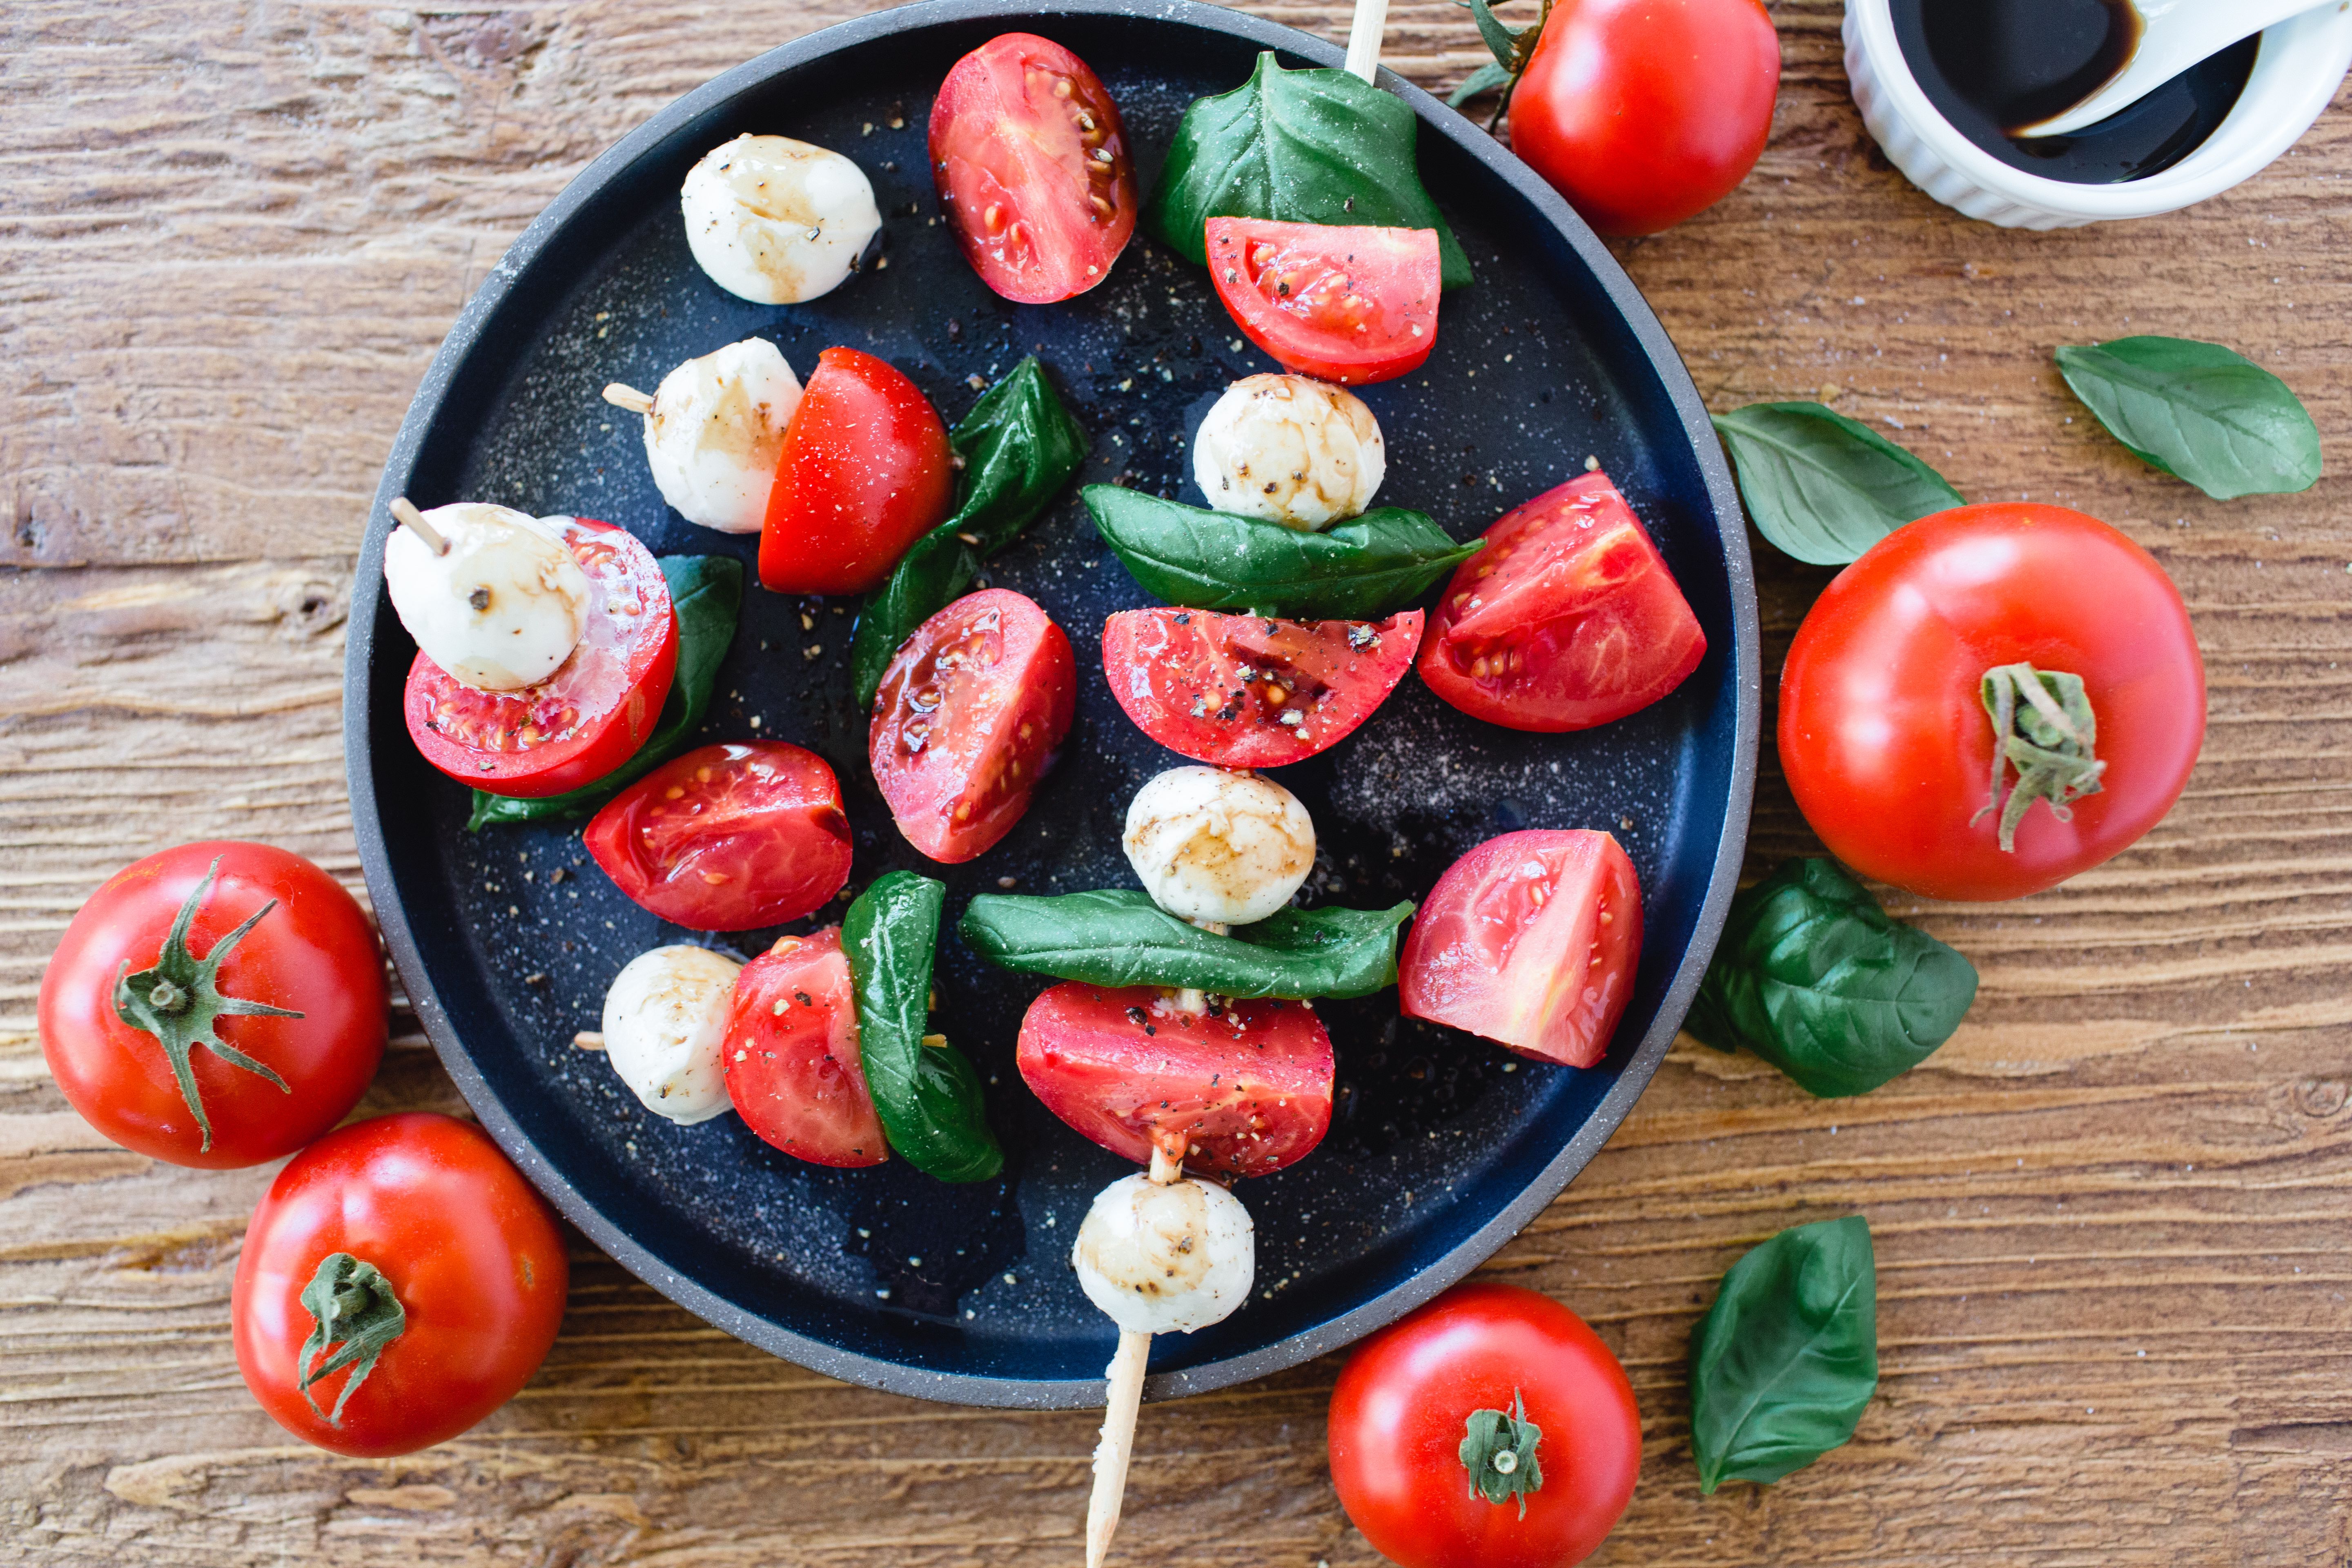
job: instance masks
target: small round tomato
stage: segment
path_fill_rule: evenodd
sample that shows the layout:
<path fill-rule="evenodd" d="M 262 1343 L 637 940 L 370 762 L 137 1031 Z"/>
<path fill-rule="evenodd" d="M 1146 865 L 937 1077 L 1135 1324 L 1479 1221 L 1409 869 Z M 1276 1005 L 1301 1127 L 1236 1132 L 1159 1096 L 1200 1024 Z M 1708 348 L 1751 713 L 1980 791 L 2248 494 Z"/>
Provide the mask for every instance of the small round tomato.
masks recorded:
<path fill-rule="evenodd" d="M 656 723 L 675 674 L 677 647 L 676 618 L 665 578 L 656 560 L 632 534 L 613 525 L 587 519 L 553 519 L 588 578 L 591 598 L 581 642 L 550 679 L 517 692 L 488 691 L 462 685 L 419 652 L 406 679 L 404 708 L 407 730 L 427 762 L 452 779 L 493 795 L 535 798 L 567 793 L 604 777 L 635 754 Z"/>
<path fill-rule="evenodd" d="M 1001 35 L 957 61 L 940 86 L 929 123 L 929 147 L 935 184 L 950 225 L 968 261 L 992 289 L 1015 302 L 1039 304 L 1066 300 L 1100 284 L 1133 234 L 1139 205 L 1134 171 L 1117 107 L 1096 74 L 1068 48 L 1030 33 Z"/>
<path fill-rule="evenodd" d="M 1130 718 L 1153 740 L 1188 758 L 1229 769 L 1262 768 L 1297 762 L 1324 752 L 1358 728 L 1391 692 L 1412 665 L 1423 630 L 1423 612 L 1409 611 L 1379 622 L 1293 621 L 1193 610 L 1154 608 L 1117 613 L 1105 621 L 1103 667 L 1114 696 Z"/>
<path fill-rule="evenodd" d="M 992 589 L 969 595 L 928 619 L 899 648 L 881 677 L 869 741 L 871 766 L 899 829 L 915 847 L 934 860 L 952 864 L 972 859 L 1002 839 L 1026 810 L 1036 784 L 1053 764 L 1075 714 L 1075 658 L 1066 636 L 1033 600 L 1009 590 Z"/>
<path fill-rule="evenodd" d="M 1498 836 L 1470 850 L 1444 872 L 1422 905 L 1399 958 L 1401 1012 L 1481 1036 L 1522 1054 L 1579 1067 L 1592 1067 L 1601 1059 L 1632 993 L 1641 942 L 1643 909 L 1638 879 L 1630 859 L 1611 834 L 1583 830 L 1528 830 Z"/>
<path fill-rule="evenodd" d="M 773 1147 L 804 1160 L 833 1167 L 861 1167 L 881 1163 L 888 1158 L 886 1137 L 863 1073 L 852 974 L 840 944 L 840 927 L 829 927 L 804 937 L 788 936 L 745 966 L 738 979 L 722 1053 L 728 1093 L 738 1112 L 755 1134 Z"/>
<path fill-rule="evenodd" d="M 235 1352 L 247 1384 L 268 1414 L 295 1436 L 338 1454 L 373 1458 L 408 1454 L 462 1434 L 514 1396 L 537 1371 L 555 1339 L 569 1288 L 565 1242 L 548 1206 L 478 1126 L 435 1112 L 386 1115 L 336 1131 L 303 1150 L 278 1175 L 251 1220 L 234 1276 L 231 1307 Z"/>
<path fill-rule="evenodd" d="M 1244 335 L 1289 371 L 1343 384 L 1363 384 L 1399 377 L 1423 364 L 1434 346 L 1441 290 L 1439 242 L 1435 230 L 1329 226 L 1213 216 L 1205 225 L 1206 252 L 1214 289 Z"/>
<path fill-rule="evenodd" d="M 343 888 L 305 858 L 266 845 L 226 841 L 189 844 L 143 858 L 112 877 L 78 911 L 43 973 L 37 1002 L 37 1029 L 49 1070 L 76 1111 L 105 1136 L 139 1153 L 181 1165 L 235 1169 L 278 1158 L 310 1142 L 348 1113 L 370 1084 L 387 1040 L 387 989 L 376 940 L 364 913 Z"/>
<path fill-rule="evenodd" d="M 824 759 L 803 748 L 777 741 L 715 744 L 690 751 L 651 773 L 602 807 L 584 829 L 583 841 L 597 863 L 629 899 L 665 920 L 696 931 L 740 931 L 795 921 L 823 906 L 845 884 L 852 858 L 851 838 L 835 775 Z"/>
<path fill-rule="evenodd" d="M 1486 548 L 1462 564 L 1441 599 L 1421 651 L 1419 673 L 1435 694 L 1470 716 L 1524 731 L 1566 731 L 1608 723 L 1657 701 L 1692 674 L 1706 655 L 1706 637 L 1654 544 L 1605 474 L 1592 472 L 1558 487 L 1508 512 L 1485 532 Z"/>
<path fill-rule="evenodd" d="M 1781 64 L 1777 34 L 1760 0 L 1559 0 L 1509 103 L 1509 144 L 1602 235 L 1631 236 L 1654 233 L 1686 219 L 1728 194 L 1755 164 L 1769 138 Z"/>
<path fill-rule="evenodd" d="M 1258 999 L 1229 1003 L 1216 1012 L 1180 1010 L 1168 991 L 1155 987 L 1104 988 L 1074 982 L 1049 988 L 1032 1003 L 1020 1029 L 1016 1058 L 1024 1083 L 1064 1121 L 1097 1145 L 1141 1163 L 1150 1161 L 1154 1131 L 1181 1132 L 1187 1140 L 1186 1163 L 1196 1172 L 1234 1177 L 1271 1173 L 1307 1156 L 1322 1140 L 1331 1119 L 1335 1066 L 1329 1037 L 1317 1014 L 1298 1003 Z"/>
<path fill-rule="evenodd" d="M 2204 737 L 2205 691 L 2201 658 L 2182 597 L 2153 557 L 2107 524 L 2067 508 L 1993 502 L 1949 510 L 1899 528 L 1838 574 L 1808 614 L 1789 652 L 1780 684 L 1779 754 L 1799 808 L 1832 854 L 1861 873 L 1931 898 L 1981 901 L 2019 897 L 2049 888 L 2123 851 L 2162 818 L 2184 789 Z M 2069 689 L 2089 710 L 2078 742 L 2061 737 L 2014 680 L 2030 667 L 2062 719 Z M 2008 684 L 2013 710 L 2006 750 L 2031 765 L 1995 767 L 1995 722 L 1987 678 Z"/>
<path fill-rule="evenodd" d="M 1328 1459 L 1346 1514 L 1377 1552 L 1404 1568 L 1567 1568 L 1597 1550 L 1622 1517 L 1638 1479 L 1642 1445 L 1639 1412 L 1622 1365 L 1588 1325 L 1567 1308 L 1535 1290 L 1475 1280 L 1454 1289 L 1365 1341 L 1340 1373 L 1329 1407 Z"/>
<path fill-rule="evenodd" d="M 912 382 L 885 361 L 851 348 L 824 349 L 784 432 L 761 539 L 758 571 L 762 586 L 776 592 L 826 595 L 864 593 L 878 586 L 914 541 L 946 518 L 954 498 L 953 453 L 940 416 Z"/>

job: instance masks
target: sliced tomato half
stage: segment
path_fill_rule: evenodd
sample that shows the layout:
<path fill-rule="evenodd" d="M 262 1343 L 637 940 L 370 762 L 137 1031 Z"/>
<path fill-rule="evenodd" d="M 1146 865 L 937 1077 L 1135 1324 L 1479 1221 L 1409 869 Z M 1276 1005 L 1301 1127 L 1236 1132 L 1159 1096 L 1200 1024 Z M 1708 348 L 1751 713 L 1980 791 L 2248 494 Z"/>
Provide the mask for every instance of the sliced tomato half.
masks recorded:
<path fill-rule="evenodd" d="M 738 931 L 778 924 L 813 913 L 843 887 L 848 876 L 853 847 L 837 781 L 825 761 L 803 748 L 776 741 L 719 744 L 695 749 L 653 771 L 598 810 L 583 837 L 597 864 L 634 902 L 671 922 L 697 931 Z"/>
<path fill-rule="evenodd" d="M 674 678 L 677 647 L 677 623 L 666 581 L 653 556 L 632 534 L 612 524 L 585 519 L 542 519 L 556 528 L 587 576 L 591 596 L 581 639 L 567 660 L 546 680 L 515 692 L 487 691 L 461 684 L 419 652 L 406 679 L 403 712 L 412 738 L 428 763 L 449 777 L 492 795 L 533 798 L 562 794 L 595 782 L 633 756 L 654 729 Z"/>
<path fill-rule="evenodd" d="M 1391 380 L 1423 365 L 1434 345 L 1441 289 L 1439 246 L 1436 231 L 1369 226 L 1338 226 L 1213 216 L 1205 225 L 1206 250 L 1214 289 L 1243 333 L 1287 370 L 1344 385 Z"/>
<path fill-rule="evenodd" d="M 850 969 L 840 944 L 840 927 L 828 927 L 804 937 L 786 937 L 744 967 L 737 980 L 722 1052 L 727 1089 L 736 1110 L 756 1135 L 774 1147 L 811 1163 L 840 1168 L 878 1165 L 888 1158 L 887 1142 L 863 1072 Z"/>
<path fill-rule="evenodd" d="M 837 347 L 824 350 L 783 434 L 761 532 L 758 561 L 759 581 L 772 592 L 821 595 L 864 593 L 878 586 L 913 542 L 945 518 L 954 499 L 954 454 L 940 415 L 911 380 L 887 362 L 860 351 Z"/>

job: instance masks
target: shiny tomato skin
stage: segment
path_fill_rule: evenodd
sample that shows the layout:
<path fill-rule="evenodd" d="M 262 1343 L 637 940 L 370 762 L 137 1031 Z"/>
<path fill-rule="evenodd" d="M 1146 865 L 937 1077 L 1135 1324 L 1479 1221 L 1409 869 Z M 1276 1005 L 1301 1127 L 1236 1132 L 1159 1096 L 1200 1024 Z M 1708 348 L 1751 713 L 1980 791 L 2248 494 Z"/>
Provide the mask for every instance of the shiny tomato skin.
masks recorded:
<path fill-rule="evenodd" d="M 530 799 L 562 794 L 593 783 L 633 757 L 655 727 L 675 676 L 677 645 L 676 618 L 666 581 L 652 553 L 627 531 L 592 519 L 566 519 L 566 538 L 590 581 L 592 600 L 581 643 L 552 677 L 520 692 L 490 692 L 461 685 L 420 651 L 406 679 L 403 711 L 410 735 L 428 763 L 452 779 L 490 794 Z"/>
<path fill-rule="evenodd" d="M 1510 1284 L 1475 1281 L 1458 1286 L 1363 1342 L 1338 1378 L 1328 1415 L 1328 1462 L 1335 1488 L 1349 1519 L 1375 1550 L 1402 1568 L 1563 1568 L 1596 1551 L 1621 1518 L 1638 1480 L 1642 1448 L 1640 1414 L 1629 1381 L 1615 1355 L 1575 1313 L 1548 1297 Z M 1471 1492 L 1459 1452 L 1470 1415 L 1480 1408 L 1512 1412 L 1517 1399 L 1542 1435 L 1535 1451 L 1544 1484 L 1527 1495 L 1524 1519 L 1516 1500 L 1496 1505 Z"/>
<path fill-rule="evenodd" d="M 1769 139 L 1780 68 L 1778 37 L 1760 0 L 1559 0 L 1510 102 L 1510 147 L 1561 194 L 1597 232 L 1616 237 L 1652 234 L 1683 221 L 1717 201 L 1747 177 Z"/>
<path fill-rule="evenodd" d="M 458 1436 L 509 1401 L 534 1374 L 556 1338 L 568 1289 L 568 1259 L 562 1234 L 547 1205 L 478 1126 L 437 1113 L 408 1112 L 365 1121 L 334 1131 L 304 1150 L 280 1173 L 251 1220 L 232 1284 L 233 1340 L 240 1370 L 257 1402 L 288 1432 L 335 1454 L 373 1458 L 407 1454 Z M 390 1280 L 406 1323 L 344 1406 L 338 1427 L 313 1413 L 298 1385 L 299 1358 L 313 1321 L 299 1299 L 324 1258 L 341 1251 L 373 1265 Z M 312 1384 L 310 1394 L 330 1414 L 352 1373 L 341 1370 Z"/>
<path fill-rule="evenodd" d="M 1299 1003 L 1255 999 L 1228 1004 L 1217 1014 L 1180 1011 L 1169 992 L 1158 987 L 1108 988 L 1073 982 L 1051 987 L 1034 1001 L 1022 1023 L 1015 1057 L 1025 1083 L 1065 1122 L 1099 1146 L 1139 1163 L 1150 1163 L 1153 1131 L 1183 1131 L 1188 1169 L 1231 1178 L 1270 1173 L 1302 1159 L 1320 1142 L 1331 1121 L 1335 1065 L 1329 1038 L 1318 1015 Z"/>
<path fill-rule="evenodd" d="M 1361 725 L 1397 686 L 1412 664 L 1425 617 L 1416 609 L 1377 622 L 1301 622 L 1171 607 L 1114 613 L 1104 624 L 1102 665 L 1113 694 L 1129 718 L 1153 740 L 1187 758 L 1225 768 L 1265 768 L 1301 761 L 1328 749 Z M 1255 678 L 1245 683 L 1236 678 L 1244 668 Z M 1281 722 L 1286 713 L 1300 716 L 1295 725 Z"/>
<path fill-rule="evenodd" d="M 1950 510 L 1905 525 L 1834 578 L 1801 626 L 1781 673 L 1778 743 L 1783 769 L 1802 815 L 1833 854 L 1860 873 L 1930 898 L 1992 901 L 2038 892 L 2106 860 L 2134 843 L 2167 814 L 2187 784 L 2204 736 L 2205 692 L 2202 660 L 2182 596 L 2153 557 L 2108 524 L 2072 510 L 2042 504 L 1990 503 Z M 1999 848 L 1997 812 L 1977 816 L 1990 799 L 1993 732 L 1979 688 L 1987 668 L 2021 661 L 2082 677 L 2096 723 L 2095 754 L 2106 762 L 2101 793 L 2074 801 L 2063 823 L 2045 802 L 2032 805 L 2018 826 L 2013 852 Z"/>
<path fill-rule="evenodd" d="M 1213 288 L 1244 336 L 1291 372 L 1342 384 L 1362 384 L 1393 379 L 1422 366 L 1435 344 L 1441 289 L 1439 243 L 1435 230 L 1328 226 L 1213 216 L 1205 223 L 1206 249 Z"/>
<path fill-rule="evenodd" d="M 863 1073 L 852 978 L 836 925 L 803 937 L 786 937 L 745 966 L 738 978 L 722 1056 L 729 1097 L 751 1131 L 772 1146 L 811 1163 L 835 1167 L 865 1167 L 887 1160 L 887 1140 Z"/>
<path fill-rule="evenodd" d="M 601 807 L 583 832 L 583 842 L 597 863 L 629 899 L 665 920 L 696 931 L 740 931 L 779 924 L 810 914 L 832 899 L 847 879 L 853 847 L 837 781 L 830 766 L 815 753 L 784 742 L 726 742 L 695 749 L 659 767 Z"/>
<path fill-rule="evenodd" d="M 1402 1013 L 1482 1036 L 1520 1054 L 1582 1068 L 1601 1062 L 1633 991 L 1643 928 L 1642 891 L 1632 862 L 1612 835 L 1594 831 L 1532 829 L 1503 835 L 1475 847 L 1446 869 L 1422 905 L 1399 957 Z"/>
<path fill-rule="evenodd" d="M 356 1104 L 373 1077 L 387 1039 L 387 987 L 376 938 L 364 912 L 342 887 L 304 858 L 272 847 L 235 840 L 188 844 L 145 858 L 110 877 L 77 912 L 44 972 L 38 994 L 37 1027 L 50 1072 L 74 1109 L 98 1131 L 135 1152 L 179 1165 L 219 1169 L 250 1166 L 289 1154 L 335 1125 Z M 221 994 L 299 1010 L 304 1017 L 224 1016 L 215 1026 L 219 1038 L 276 1070 L 291 1093 L 200 1047 L 191 1053 L 197 1089 L 214 1133 L 208 1151 L 156 1037 L 122 1021 L 111 1003 L 117 975 L 152 968 L 180 909 L 217 858 L 218 878 L 194 918 L 187 944 L 198 959 L 268 900 L 278 902 L 223 961 L 215 981 Z"/>
<path fill-rule="evenodd" d="M 1485 531 L 1487 548 L 1458 568 L 1431 619 L 1418 665 L 1423 679 L 1439 697 L 1472 717 L 1522 731 L 1555 732 L 1591 728 L 1625 716 L 1665 697 L 1695 670 L 1706 654 L 1706 637 L 1654 543 L 1605 474 L 1594 471 L 1570 481 L 1511 510 Z"/>
<path fill-rule="evenodd" d="M 1076 661 L 1066 635 L 1034 602 L 1011 590 L 991 589 L 965 595 L 927 620 L 898 651 L 881 677 L 869 738 L 869 759 L 881 792 L 908 842 L 931 859 L 950 864 L 971 860 L 1000 841 L 1026 811 L 1036 784 L 1054 763 L 1075 715 Z"/>
<path fill-rule="evenodd" d="M 928 132 L 933 177 L 949 225 L 967 259 L 992 290 L 1015 302 L 1040 304 L 1066 300 L 1099 285 L 1134 233 L 1139 206 L 1135 173 L 1117 106 L 1097 75 L 1072 51 L 1034 34 L 1008 32 L 964 56 L 950 68 L 935 99 Z"/>
<path fill-rule="evenodd" d="M 911 381 L 885 361 L 851 348 L 825 348 L 785 429 L 761 539 L 758 573 L 762 586 L 776 592 L 819 595 L 861 594 L 878 586 L 912 542 L 945 518 L 954 499 L 953 455 L 941 417 Z"/>

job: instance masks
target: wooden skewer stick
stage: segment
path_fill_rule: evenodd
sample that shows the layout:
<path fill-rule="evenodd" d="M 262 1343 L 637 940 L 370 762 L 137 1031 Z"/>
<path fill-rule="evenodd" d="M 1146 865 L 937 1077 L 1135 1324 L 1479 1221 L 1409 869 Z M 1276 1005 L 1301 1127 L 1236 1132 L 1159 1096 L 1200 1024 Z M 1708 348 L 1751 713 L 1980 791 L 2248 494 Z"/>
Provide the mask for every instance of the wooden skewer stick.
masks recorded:
<path fill-rule="evenodd" d="M 1203 992 L 1196 987 L 1179 988 L 1175 1000 L 1177 1010 L 1191 1013 L 1199 1013 L 1206 1010 L 1206 997 Z M 1228 924 L 1220 921 L 1194 921 L 1194 924 L 1212 934 L 1223 935 L 1229 932 Z M 1155 1159 L 1155 1173 L 1151 1179 L 1158 1181 L 1162 1179 L 1156 1174 L 1157 1163 Z"/>
<path fill-rule="evenodd" d="M 1345 61 L 1345 69 L 1369 84 L 1374 82 L 1383 37 L 1388 0 L 1356 0 Z"/>
<path fill-rule="evenodd" d="M 408 528 L 427 544 L 436 557 L 446 555 L 449 549 L 448 540 L 431 525 L 417 508 L 404 497 L 393 500 L 388 509 L 398 523 Z"/>
<path fill-rule="evenodd" d="M 604 1033 L 592 1031 L 583 1031 L 576 1034 L 572 1042 L 576 1048 L 593 1051 L 603 1051 L 606 1049 L 606 1041 Z"/>
<path fill-rule="evenodd" d="M 1087 1568 L 1102 1568 L 1119 1521 L 1151 1335 L 1122 1330 L 1115 1354 L 1107 1370 L 1108 1387 L 1105 1416 L 1093 1462 L 1093 1480 L 1086 1531 Z M 1154 1184 L 1171 1184 L 1182 1179 L 1183 1135 L 1156 1133 L 1149 1177 Z"/>
<path fill-rule="evenodd" d="M 624 384 L 615 382 L 606 384 L 602 393 L 604 399 L 610 404 L 636 414 L 646 415 L 653 411 L 655 397 Z"/>

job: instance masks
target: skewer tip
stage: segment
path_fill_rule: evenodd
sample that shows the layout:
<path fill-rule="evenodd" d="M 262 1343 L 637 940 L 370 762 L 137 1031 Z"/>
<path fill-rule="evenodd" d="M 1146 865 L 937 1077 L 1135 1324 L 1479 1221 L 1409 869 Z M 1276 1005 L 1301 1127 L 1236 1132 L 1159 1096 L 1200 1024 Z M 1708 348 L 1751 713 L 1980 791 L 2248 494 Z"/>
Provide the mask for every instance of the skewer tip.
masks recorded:
<path fill-rule="evenodd" d="M 406 497 L 399 497 L 391 501 L 388 509 L 399 525 L 406 527 L 426 543 L 436 556 L 445 556 L 449 551 L 449 542 L 427 521 L 420 510 Z"/>
<path fill-rule="evenodd" d="M 651 395 L 622 383 L 615 382 L 605 384 L 601 395 L 607 403 L 639 415 L 650 414 L 656 401 Z"/>

